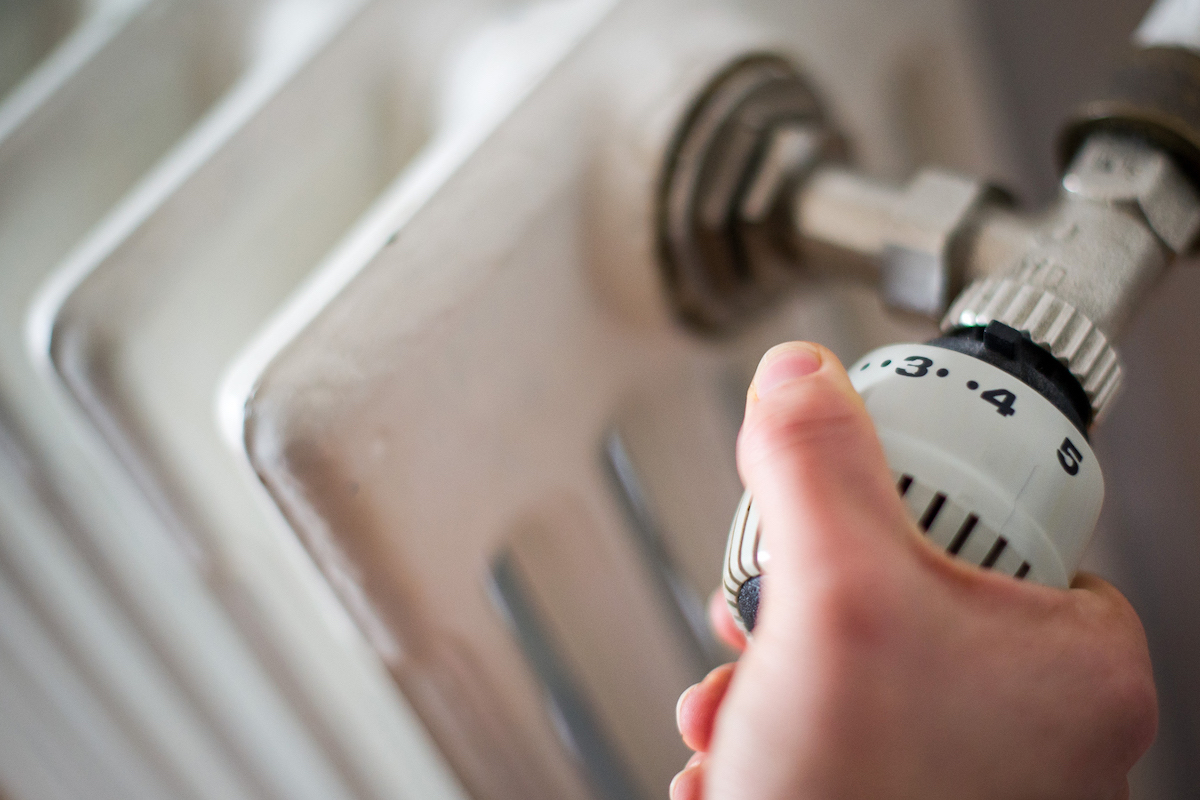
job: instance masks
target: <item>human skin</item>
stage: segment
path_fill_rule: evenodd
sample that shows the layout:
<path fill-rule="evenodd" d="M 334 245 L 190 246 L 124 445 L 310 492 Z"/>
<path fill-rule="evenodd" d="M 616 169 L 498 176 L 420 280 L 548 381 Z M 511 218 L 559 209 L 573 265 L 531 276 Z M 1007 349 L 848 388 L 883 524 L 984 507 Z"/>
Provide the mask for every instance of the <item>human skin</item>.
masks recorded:
<path fill-rule="evenodd" d="M 761 514 L 764 547 L 770 552 L 756 628 L 748 647 L 721 601 L 710 607 L 718 634 L 743 652 L 736 663 L 720 667 L 681 696 L 677 716 L 682 738 L 696 753 L 671 785 L 671 800 L 807 800 L 919 798 L 923 800 L 1105 800 L 1128 797 L 1127 773 L 1155 738 L 1157 702 L 1145 636 L 1134 610 L 1115 588 L 1095 576 L 1080 574 L 1069 590 L 1051 589 L 955 561 L 926 541 L 904 511 L 870 418 L 837 357 L 820 346 L 798 342 L 777 346 L 764 356 L 751 386 L 737 450 L 738 468 Z"/>

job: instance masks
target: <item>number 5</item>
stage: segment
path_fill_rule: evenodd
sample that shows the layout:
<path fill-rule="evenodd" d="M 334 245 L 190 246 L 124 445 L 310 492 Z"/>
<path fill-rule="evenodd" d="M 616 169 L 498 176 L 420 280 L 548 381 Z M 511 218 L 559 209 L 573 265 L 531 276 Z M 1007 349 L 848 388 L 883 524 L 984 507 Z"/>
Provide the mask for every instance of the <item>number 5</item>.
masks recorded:
<path fill-rule="evenodd" d="M 1061 466 L 1069 475 L 1074 476 L 1079 472 L 1080 464 L 1083 460 L 1083 456 L 1069 438 L 1064 438 L 1063 442 L 1057 452 L 1057 456 Z"/>

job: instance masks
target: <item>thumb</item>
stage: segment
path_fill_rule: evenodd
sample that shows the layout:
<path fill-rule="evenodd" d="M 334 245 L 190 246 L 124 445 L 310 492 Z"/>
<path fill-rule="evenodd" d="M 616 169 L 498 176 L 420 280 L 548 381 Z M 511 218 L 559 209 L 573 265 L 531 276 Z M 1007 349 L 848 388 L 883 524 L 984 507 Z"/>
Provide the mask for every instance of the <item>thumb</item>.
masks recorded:
<path fill-rule="evenodd" d="M 773 572 L 782 568 L 819 569 L 880 554 L 881 538 L 903 536 L 910 526 L 872 422 L 863 403 L 838 359 L 826 347 L 795 341 L 772 348 L 762 359 L 748 393 L 745 419 L 738 440 L 738 467 L 760 513 L 764 546 L 770 554 Z"/>

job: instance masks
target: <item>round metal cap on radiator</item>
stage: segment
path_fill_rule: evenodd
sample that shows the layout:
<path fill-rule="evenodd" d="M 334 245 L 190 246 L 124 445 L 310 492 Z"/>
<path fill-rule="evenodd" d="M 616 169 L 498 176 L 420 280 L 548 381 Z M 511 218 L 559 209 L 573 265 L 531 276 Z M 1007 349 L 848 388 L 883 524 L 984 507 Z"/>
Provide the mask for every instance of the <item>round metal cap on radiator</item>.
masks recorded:
<path fill-rule="evenodd" d="M 949 554 L 981 567 L 1064 589 L 1073 575 L 1098 518 L 1104 490 L 1102 473 L 1079 420 L 1065 413 L 1062 400 L 1015 377 L 1012 371 L 978 356 L 934 344 L 900 344 L 874 350 L 850 368 L 851 379 L 873 419 L 904 503 L 921 533 Z M 729 536 L 723 582 L 725 595 L 736 622 L 749 632 L 754 626 L 761 573 L 770 569 L 762 545 L 759 515 L 748 492 L 739 506 Z"/>

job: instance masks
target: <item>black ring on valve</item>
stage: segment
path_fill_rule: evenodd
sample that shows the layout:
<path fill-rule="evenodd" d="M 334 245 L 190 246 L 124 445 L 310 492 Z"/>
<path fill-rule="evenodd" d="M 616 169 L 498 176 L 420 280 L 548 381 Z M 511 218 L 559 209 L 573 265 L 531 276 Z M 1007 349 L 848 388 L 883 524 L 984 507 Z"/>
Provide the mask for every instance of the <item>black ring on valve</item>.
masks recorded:
<path fill-rule="evenodd" d="M 1071 371 L 1047 350 L 1032 341 L 1029 335 L 995 320 L 985 326 L 960 327 L 948 332 L 945 336 L 932 340 L 928 344 L 973 356 L 1010 374 L 1036 391 L 1052 403 L 1080 432 L 1086 440 L 1093 414 L 1091 403 L 1084 389 Z"/>

